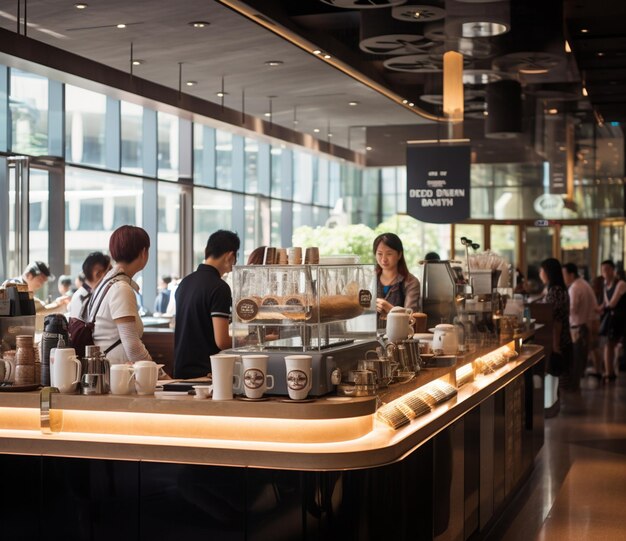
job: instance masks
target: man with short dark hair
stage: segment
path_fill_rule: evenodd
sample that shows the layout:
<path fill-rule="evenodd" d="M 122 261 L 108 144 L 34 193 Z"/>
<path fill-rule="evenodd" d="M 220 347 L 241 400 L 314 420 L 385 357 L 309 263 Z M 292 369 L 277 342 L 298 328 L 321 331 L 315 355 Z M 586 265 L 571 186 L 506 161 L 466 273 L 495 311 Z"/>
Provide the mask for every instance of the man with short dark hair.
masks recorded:
<path fill-rule="evenodd" d="M 69 309 L 69 313 L 70 317 L 80 317 L 80 313 L 83 306 L 83 302 L 90 296 L 92 292 L 111 268 L 111 260 L 109 256 L 99 251 L 90 253 L 84 261 L 82 266 L 84 278 L 82 286 L 73 294 Z"/>
<path fill-rule="evenodd" d="M 176 308 L 174 377 L 187 379 L 205 376 L 211 371 L 210 356 L 232 346 L 232 340 L 228 331 L 232 302 L 232 295 L 229 285 L 222 279 L 223 275 L 230 272 L 237 259 L 237 252 L 240 246 L 240 240 L 236 233 L 219 229 L 209 237 L 205 250 L 205 261 L 198 266 L 197 270 L 184 278 L 178 286 L 175 294 Z"/>
<path fill-rule="evenodd" d="M 20 277 L 13 278 L 5 281 L 3 285 L 7 283 L 15 283 L 28 285 L 28 289 L 34 293 L 40 289 L 49 281 L 54 281 L 55 277 L 51 272 L 47 264 L 42 261 L 35 261 L 28 264 Z M 34 296 L 36 311 L 41 314 L 52 312 L 66 305 L 70 302 L 70 297 L 63 295 L 48 304 Z"/>
<path fill-rule="evenodd" d="M 580 381 L 587 362 L 590 330 L 594 320 L 597 316 L 597 304 L 594 291 L 588 283 L 578 275 L 577 265 L 573 263 L 568 263 L 562 266 L 563 277 L 568 290 L 570 301 L 570 309 L 569 320 L 573 346 L 573 366 L 570 374 L 571 378 L 571 388 L 577 391 L 580 387 Z"/>

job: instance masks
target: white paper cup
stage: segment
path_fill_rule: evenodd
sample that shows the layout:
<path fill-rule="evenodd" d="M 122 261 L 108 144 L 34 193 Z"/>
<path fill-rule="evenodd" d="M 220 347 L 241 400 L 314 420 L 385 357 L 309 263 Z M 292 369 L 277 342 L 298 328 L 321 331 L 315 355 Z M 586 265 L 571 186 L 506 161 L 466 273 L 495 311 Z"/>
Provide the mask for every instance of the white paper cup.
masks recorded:
<path fill-rule="evenodd" d="M 123 364 L 119 364 L 110 366 L 110 393 L 117 395 L 126 395 L 131 393 L 131 382 L 134 376 L 134 371 L 133 367 Z"/>
<path fill-rule="evenodd" d="M 302 400 L 306 398 L 312 386 L 312 357 L 308 355 L 290 355 L 285 357 L 286 369 L 286 378 L 289 396 L 292 400 Z"/>
<path fill-rule="evenodd" d="M 239 387 L 241 380 L 240 375 L 234 375 L 235 366 L 241 364 L 239 355 L 231 354 L 219 354 L 210 356 L 211 362 L 213 391 L 212 400 L 233 400 L 233 387 Z"/>
<path fill-rule="evenodd" d="M 274 385 L 274 380 L 273 376 L 267 374 L 268 355 L 246 355 L 242 356 L 243 368 L 243 386 L 246 397 L 251 398 L 261 398 L 268 389 L 273 389 Z"/>

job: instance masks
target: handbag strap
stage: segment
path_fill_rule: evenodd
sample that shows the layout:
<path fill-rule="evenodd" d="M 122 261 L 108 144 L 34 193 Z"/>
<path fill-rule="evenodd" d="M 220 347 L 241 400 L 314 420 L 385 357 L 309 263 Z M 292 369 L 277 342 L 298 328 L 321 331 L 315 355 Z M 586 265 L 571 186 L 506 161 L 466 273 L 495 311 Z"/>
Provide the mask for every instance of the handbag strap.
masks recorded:
<path fill-rule="evenodd" d="M 96 316 L 106 295 L 114 283 L 119 280 L 113 280 L 121 276 L 125 276 L 125 272 L 121 272 L 107 279 L 106 282 L 99 286 L 97 292 L 95 292 L 90 300 L 88 313 L 91 312 L 91 308 L 95 300 L 98 296 L 98 302 L 95 310 L 92 314 L 91 323 L 95 325 Z"/>

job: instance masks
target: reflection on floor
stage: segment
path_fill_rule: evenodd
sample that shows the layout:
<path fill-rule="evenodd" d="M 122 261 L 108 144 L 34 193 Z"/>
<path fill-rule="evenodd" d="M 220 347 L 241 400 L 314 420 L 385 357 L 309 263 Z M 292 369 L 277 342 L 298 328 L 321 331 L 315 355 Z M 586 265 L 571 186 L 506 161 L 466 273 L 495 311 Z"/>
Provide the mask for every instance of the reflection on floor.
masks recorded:
<path fill-rule="evenodd" d="M 544 446 L 538 457 L 533 473 L 521 492 L 486 538 L 490 541 L 502 539 L 508 541 L 602 540 L 606 541 L 626 539 L 626 377 L 623 373 L 616 382 L 604 385 L 585 380 L 580 393 L 562 393 L 560 413 L 554 418 L 546 420 Z"/>

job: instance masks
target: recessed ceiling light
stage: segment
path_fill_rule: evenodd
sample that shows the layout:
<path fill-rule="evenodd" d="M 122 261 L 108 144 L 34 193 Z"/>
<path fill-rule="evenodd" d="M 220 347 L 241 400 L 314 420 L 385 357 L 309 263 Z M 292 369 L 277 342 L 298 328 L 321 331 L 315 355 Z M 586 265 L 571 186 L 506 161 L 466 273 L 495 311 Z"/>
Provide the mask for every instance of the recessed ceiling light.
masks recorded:
<path fill-rule="evenodd" d="M 568 41 L 566 39 L 565 41 L 565 51 L 566 53 L 570 53 L 572 52 L 571 47 Z"/>
<path fill-rule="evenodd" d="M 191 26 L 195 28 L 203 28 L 209 25 L 210 23 L 206 21 L 193 21 L 188 23 Z"/>
<path fill-rule="evenodd" d="M 421 16 L 421 12 L 417 11 L 414 11 L 411 16 L 415 19 L 419 19 Z"/>
<path fill-rule="evenodd" d="M 278 60 L 269 60 L 271 61 L 266 61 L 265 64 L 269 66 L 274 67 L 282 65 L 285 62 Z"/>
<path fill-rule="evenodd" d="M 360 103 L 357 101 L 350 101 L 349 104 L 351 106 L 356 106 Z"/>
<path fill-rule="evenodd" d="M 293 125 L 295 125 L 293 126 L 298 125 L 299 121 L 297 120 L 293 120 Z"/>
<path fill-rule="evenodd" d="M 558 114 L 558 109 L 554 108 L 549 108 L 547 112 L 551 115 L 555 115 Z"/>
<path fill-rule="evenodd" d="M 76 3 L 75 6 L 76 9 L 81 9 L 79 10 L 86 9 L 88 6 L 88 4 L 84 3 Z"/>
<path fill-rule="evenodd" d="M 229 92 L 220 91 L 215 94 L 219 97 L 223 97 L 229 94 L 227 93 Z"/>
<path fill-rule="evenodd" d="M 267 112 L 263 114 L 265 115 L 263 116 L 267 117 L 271 117 L 273 115 L 269 112 Z"/>
<path fill-rule="evenodd" d="M 588 33 L 589 31 L 588 29 L 584 28 L 582 30 L 581 28 L 581 33 Z"/>
<path fill-rule="evenodd" d="M 586 97 L 588 96 L 588 92 L 586 88 L 586 87 L 583 86 L 582 91 L 582 95 Z"/>
<path fill-rule="evenodd" d="M 126 28 L 126 24 L 122 23 L 116 25 L 116 28 L 121 29 L 122 29 Z"/>
<path fill-rule="evenodd" d="M 371 151 L 372 149 L 372 147 L 371 146 L 367 146 L 366 149 L 367 151 Z"/>
<path fill-rule="evenodd" d="M 599 52 L 598 51 L 597 56 L 600 57 L 604 56 L 605 53 L 603 52 Z"/>
<path fill-rule="evenodd" d="M 404 99 L 402 101 L 403 104 L 407 104 L 408 102 L 408 100 Z"/>
<path fill-rule="evenodd" d="M 136 66 L 141 65 L 145 63 L 145 61 L 140 59 L 135 59 L 132 61 L 132 65 Z"/>
<path fill-rule="evenodd" d="M 331 137 L 332 139 L 333 135 L 332 133 L 328 133 L 327 135 L 330 139 Z"/>
<path fill-rule="evenodd" d="M 489 114 L 487 110 L 486 110 L 484 111 L 483 112 L 483 116 L 488 116 L 488 114 Z"/>
<path fill-rule="evenodd" d="M 320 131 L 320 129 L 316 128 L 314 128 L 313 131 L 315 133 L 319 133 Z"/>
<path fill-rule="evenodd" d="M 539 68 L 523 68 L 519 69 L 519 73 L 529 75 L 535 75 L 544 74 L 548 73 L 549 70 L 546 68 L 541 68 L 537 67 Z"/>
<path fill-rule="evenodd" d="M 324 58 L 326 59 L 330 59 L 331 57 L 332 56 L 328 54 L 324 54 Z"/>
<path fill-rule="evenodd" d="M 316 55 L 320 55 L 322 51 L 318 49 L 317 49 L 313 51 L 313 54 Z"/>
<path fill-rule="evenodd" d="M 193 86 L 197 85 L 197 81 L 189 80 L 190 81 L 186 81 L 186 85 L 189 86 Z"/>
<path fill-rule="evenodd" d="M 409 102 L 409 104 L 407 104 L 411 107 L 414 107 L 414 103 L 413 102 Z"/>

